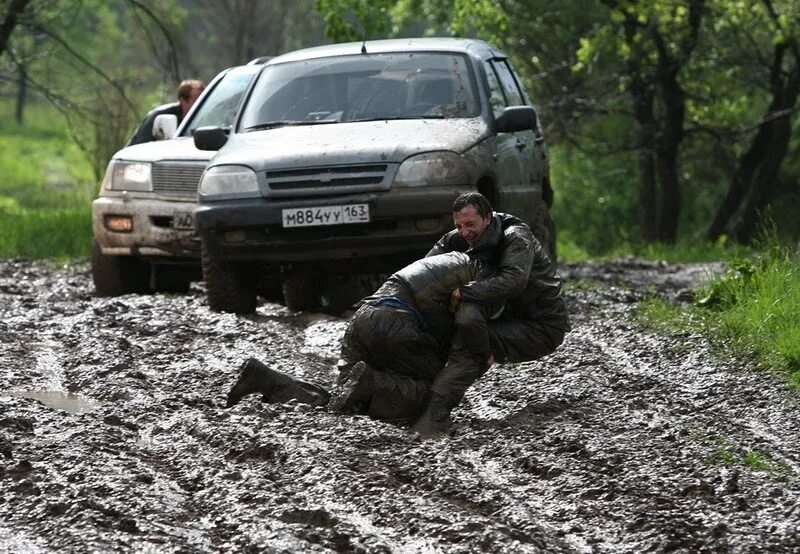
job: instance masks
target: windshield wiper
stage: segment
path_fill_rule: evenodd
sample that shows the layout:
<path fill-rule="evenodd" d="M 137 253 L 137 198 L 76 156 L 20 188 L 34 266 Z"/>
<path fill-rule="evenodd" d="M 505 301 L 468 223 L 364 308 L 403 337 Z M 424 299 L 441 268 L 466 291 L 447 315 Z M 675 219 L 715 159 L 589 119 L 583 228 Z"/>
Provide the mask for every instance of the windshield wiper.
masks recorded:
<path fill-rule="evenodd" d="M 377 121 L 400 120 L 408 120 L 431 119 L 445 119 L 445 116 L 437 114 L 438 115 L 408 115 L 404 116 L 400 115 L 395 116 L 373 117 L 357 119 L 346 121 L 349 122 L 364 122 Z"/>
<path fill-rule="evenodd" d="M 245 132 L 263 130 L 276 128 L 286 126 L 302 126 L 322 124 L 338 123 L 338 120 L 310 120 L 306 121 L 292 120 L 287 121 L 274 121 L 266 122 L 247 127 L 244 130 Z"/>

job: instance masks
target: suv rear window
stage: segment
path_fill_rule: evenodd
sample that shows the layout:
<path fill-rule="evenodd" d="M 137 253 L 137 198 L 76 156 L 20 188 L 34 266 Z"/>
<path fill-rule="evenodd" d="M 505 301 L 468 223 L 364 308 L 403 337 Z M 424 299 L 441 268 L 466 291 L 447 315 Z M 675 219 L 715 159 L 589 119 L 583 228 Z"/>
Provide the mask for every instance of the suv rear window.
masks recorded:
<path fill-rule="evenodd" d="M 244 130 L 267 127 L 271 124 L 296 124 L 310 122 L 346 122 L 371 120 L 415 118 L 469 118 L 479 116 L 479 103 L 471 68 L 465 56 L 449 53 L 391 53 L 322 58 L 281 64 L 265 68 L 244 109 L 240 126 Z"/>

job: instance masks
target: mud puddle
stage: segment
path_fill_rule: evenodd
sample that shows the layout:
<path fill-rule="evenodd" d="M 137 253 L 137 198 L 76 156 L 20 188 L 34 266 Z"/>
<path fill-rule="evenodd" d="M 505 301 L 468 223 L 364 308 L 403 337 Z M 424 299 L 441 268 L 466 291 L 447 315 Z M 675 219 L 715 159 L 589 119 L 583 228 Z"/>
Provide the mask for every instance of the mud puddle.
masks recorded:
<path fill-rule="evenodd" d="M 294 313 L 274 304 L 262 304 L 254 317 L 210 313 L 197 285 L 189 294 L 93 298 L 88 270 L 0 260 L 0 530 L 0 552 L 126 551 L 177 552 L 798 552 L 800 442 L 797 393 L 784 387 L 779 377 L 754 371 L 746 361 L 719 358 L 699 335 L 662 336 L 640 329 L 629 315 L 639 300 L 652 292 L 676 299 L 690 298 L 692 285 L 717 267 L 663 265 L 635 260 L 564 266 L 574 330 L 556 353 L 535 363 L 497 365 L 472 389 L 454 415 L 454 435 L 433 441 L 414 441 L 405 430 L 361 417 L 334 415 L 296 403 L 268 405 L 251 396 L 231 410 L 222 408 L 241 361 L 253 355 L 281 370 L 331 387 L 339 341 L 347 320 L 320 314 Z"/>

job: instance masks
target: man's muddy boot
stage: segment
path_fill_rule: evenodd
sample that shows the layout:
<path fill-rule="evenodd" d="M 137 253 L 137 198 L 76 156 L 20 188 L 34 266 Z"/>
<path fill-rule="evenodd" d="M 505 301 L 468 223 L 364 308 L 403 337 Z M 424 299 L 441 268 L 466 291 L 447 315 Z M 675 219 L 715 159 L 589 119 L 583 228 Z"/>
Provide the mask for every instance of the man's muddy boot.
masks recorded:
<path fill-rule="evenodd" d="M 240 366 L 240 373 L 239 377 L 227 395 L 226 408 L 231 407 L 238 403 L 244 396 L 254 393 L 263 392 L 272 386 L 271 372 L 274 371 L 267 366 L 254 358 L 249 358 Z"/>
<path fill-rule="evenodd" d="M 326 390 L 319 386 L 299 380 L 271 368 L 254 358 L 248 358 L 241 367 L 241 374 L 229 393 L 227 397 L 226 407 L 230 407 L 238 403 L 245 395 L 260 392 L 265 402 L 285 402 L 291 400 L 295 400 L 315 406 L 324 406 L 329 402 L 330 395 Z"/>
<path fill-rule="evenodd" d="M 451 408 L 446 401 L 445 397 L 432 391 L 431 396 L 423 413 L 411 428 L 411 431 L 417 433 L 423 437 L 437 437 L 445 434 L 450 426 L 451 422 L 450 416 Z"/>
<path fill-rule="evenodd" d="M 347 377 L 337 388 L 334 392 L 327 407 L 330 411 L 344 413 L 365 413 L 368 408 L 371 399 L 373 387 L 373 372 L 365 362 L 359 361 L 354 364 Z"/>

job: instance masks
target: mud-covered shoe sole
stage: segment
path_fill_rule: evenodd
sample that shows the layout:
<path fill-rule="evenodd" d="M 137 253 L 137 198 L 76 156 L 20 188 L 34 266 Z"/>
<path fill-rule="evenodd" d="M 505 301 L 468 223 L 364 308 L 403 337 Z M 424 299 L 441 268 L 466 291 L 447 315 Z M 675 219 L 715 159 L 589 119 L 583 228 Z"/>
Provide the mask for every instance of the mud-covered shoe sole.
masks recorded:
<path fill-rule="evenodd" d="M 226 404 L 226 408 L 230 408 L 239 402 L 245 396 L 257 392 L 262 392 L 258 384 L 258 373 L 259 369 L 254 358 L 248 358 L 240 367 L 240 373 L 239 377 L 227 395 Z"/>
<path fill-rule="evenodd" d="M 352 368 L 345 381 L 340 384 L 334 392 L 327 406 L 330 411 L 342 413 L 351 413 L 357 411 L 359 407 L 369 401 L 372 393 L 372 376 L 369 368 L 365 362 L 359 360 Z"/>

